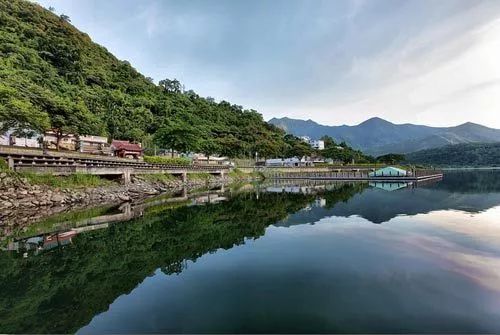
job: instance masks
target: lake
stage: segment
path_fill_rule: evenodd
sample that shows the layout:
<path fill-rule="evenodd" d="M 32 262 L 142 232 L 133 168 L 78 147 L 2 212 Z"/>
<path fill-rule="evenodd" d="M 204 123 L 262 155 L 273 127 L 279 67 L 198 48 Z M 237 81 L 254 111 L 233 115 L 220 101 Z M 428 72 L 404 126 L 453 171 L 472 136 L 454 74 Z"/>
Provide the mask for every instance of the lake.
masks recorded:
<path fill-rule="evenodd" d="M 0 254 L 0 332 L 77 333 L 329 333 L 399 333 L 464 332 L 483 333 L 500 332 L 500 171 L 447 172 L 442 180 L 416 185 L 392 184 L 297 182 L 241 186 L 207 192 L 191 197 L 161 198 L 143 206 L 112 208 L 57 217 L 47 220 L 10 242 Z M 64 229 L 54 230 L 60 224 Z"/>

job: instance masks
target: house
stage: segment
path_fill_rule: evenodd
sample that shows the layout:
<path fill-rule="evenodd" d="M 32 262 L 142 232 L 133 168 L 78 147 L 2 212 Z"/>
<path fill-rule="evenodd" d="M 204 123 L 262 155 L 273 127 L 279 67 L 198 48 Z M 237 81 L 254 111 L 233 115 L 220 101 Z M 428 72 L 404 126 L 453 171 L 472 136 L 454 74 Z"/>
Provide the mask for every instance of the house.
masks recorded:
<path fill-rule="evenodd" d="M 132 143 L 128 141 L 122 140 L 113 140 L 111 144 L 111 151 L 114 156 L 124 158 L 128 158 L 139 159 L 143 155 L 143 150 L 140 144 Z"/>
<path fill-rule="evenodd" d="M 108 137 L 90 135 L 88 136 L 78 136 L 78 142 L 77 146 L 79 151 L 83 153 L 93 154 L 106 155 L 111 155 L 111 149 L 108 143 Z"/>
<path fill-rule="evenodd" d="M 71 151 L 76 151 L 78 142 L 76 135 L 72 134 L 68 134 L 60 139 L 59 145 L 59 149 Z M 57 134 L 53 131 L 48 131 L 44 133 L 43 140 L 44 144 L 47 149 L 57 149 Z"/>
<path fill-rule="evenodd" d="M 388 177 L 407 176 L 408 172 L 405 170 L 398 168 L 390 166 L 388 166 L 369 173 L 369 177 Z"/>
<path fill-rule="evenodd" d="M 32 137 L 29 136 L 25 137 L 21 136 L 17 136 L 12 133 L 12 131 L 8 131 L 0 136 L 0 145 L 18 146 L 23 147 L 36 148 L 40 148 L 40 135 L 34 132 Z"/>
<path fill-rule="evenodd" d="M 322 140 L 311 140 L 310 142 L 309 140 L 309 145 L 313 148 L 319 150 L 324 150 L 325 146 L 324 141 Z"/>
<path fill-rule="evenodd" d="M 309 137 L 307 136 L 301 136 L 300 139 L 305 142 L 309 144 L 312 148 L 319 150 L 324 150 L 325 146 L 325 145 L 323 140 L 313 140 Z"/>
<path fill-rule="evenodd" d="M 110 146 L 109 146 L 107 137 L 92 135 L 82 135 L 68 134 L 60 139 L 59 149 L 73 151 L 78 151 L 83 153 L 107 155 L 111 154 Z M 47 149 L 57 149 L 57 137 L 55 132 L 51 131 L 46 131 L 43 137 L 43 141 Z"/>

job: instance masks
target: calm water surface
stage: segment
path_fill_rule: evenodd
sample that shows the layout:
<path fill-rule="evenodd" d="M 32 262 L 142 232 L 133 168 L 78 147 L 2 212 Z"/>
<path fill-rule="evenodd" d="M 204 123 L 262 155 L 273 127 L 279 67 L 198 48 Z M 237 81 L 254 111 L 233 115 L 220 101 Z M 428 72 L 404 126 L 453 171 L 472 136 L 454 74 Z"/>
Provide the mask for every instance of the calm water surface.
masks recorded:
<path fill-rule="evenodd" d="M 196 198 L 177 202 L 159 202 L 149 207 L 120 210 L 134 219 L 97 226 L 93 230 L 83 229 L 21 239 L 7 246 L 12 251 L 0 251 L 0 332 L 144 333 L 148 332 L 181 333 L 337 332 L 342 333 L 500 332 L 500 172 L 449 172 L 442 181 L 417 186 L 377 184 L 284 185 L 263 185 L 202 195 Z"/>

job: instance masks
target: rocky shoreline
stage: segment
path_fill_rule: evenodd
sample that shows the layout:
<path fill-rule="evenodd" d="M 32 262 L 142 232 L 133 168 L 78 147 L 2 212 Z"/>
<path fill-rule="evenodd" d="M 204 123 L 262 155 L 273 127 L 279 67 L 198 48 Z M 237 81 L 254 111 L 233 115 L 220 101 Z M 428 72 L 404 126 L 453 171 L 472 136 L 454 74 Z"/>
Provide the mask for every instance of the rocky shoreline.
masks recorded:
<path fill-rule="evenodd" d="M 130 201 L 138 201 L 145 198 L 165 193 L 174 192 L 187 189 L 187 191 L 206 186 L 214 186 L 227 184 L 237 181 L 232 178 L 213 178 L 209 180 L 195 179 L 184 182 L 180 180 L 150 181 L 137 176 L 132 178 L 132 182 L 128 184 L 113 183 L 109 185 L 90 188 L 55 188 L 43 185 L 32 185 L 24 178 L 2 172 L 0 176 L 0 231 L 5 231 L 34 222 L 42 218 L 65 211 L 90 207 L 97 205 L 117 204 Z"/>

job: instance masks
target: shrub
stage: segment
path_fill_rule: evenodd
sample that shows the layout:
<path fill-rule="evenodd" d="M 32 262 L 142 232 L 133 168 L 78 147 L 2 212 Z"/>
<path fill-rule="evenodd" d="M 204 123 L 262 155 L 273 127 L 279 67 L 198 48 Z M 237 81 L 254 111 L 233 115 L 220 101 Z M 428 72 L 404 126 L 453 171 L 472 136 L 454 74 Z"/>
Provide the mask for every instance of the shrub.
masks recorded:
<path fill-rule="evenodd" d="M 0 158 L 0 171 L 3 170 L 8 170 L 8 164 L 4 159 Z"/>
<path fill-rule="evenodd" d="M 144 161 L 148 163 L 155 164 L 174 165 L 178 165 L 185 166 L 190 165 L 191 161 L 187 158 L 183 158 L 181 157 L 177 158 L 173 158 L 157 156 L 144 156 Z"/>

